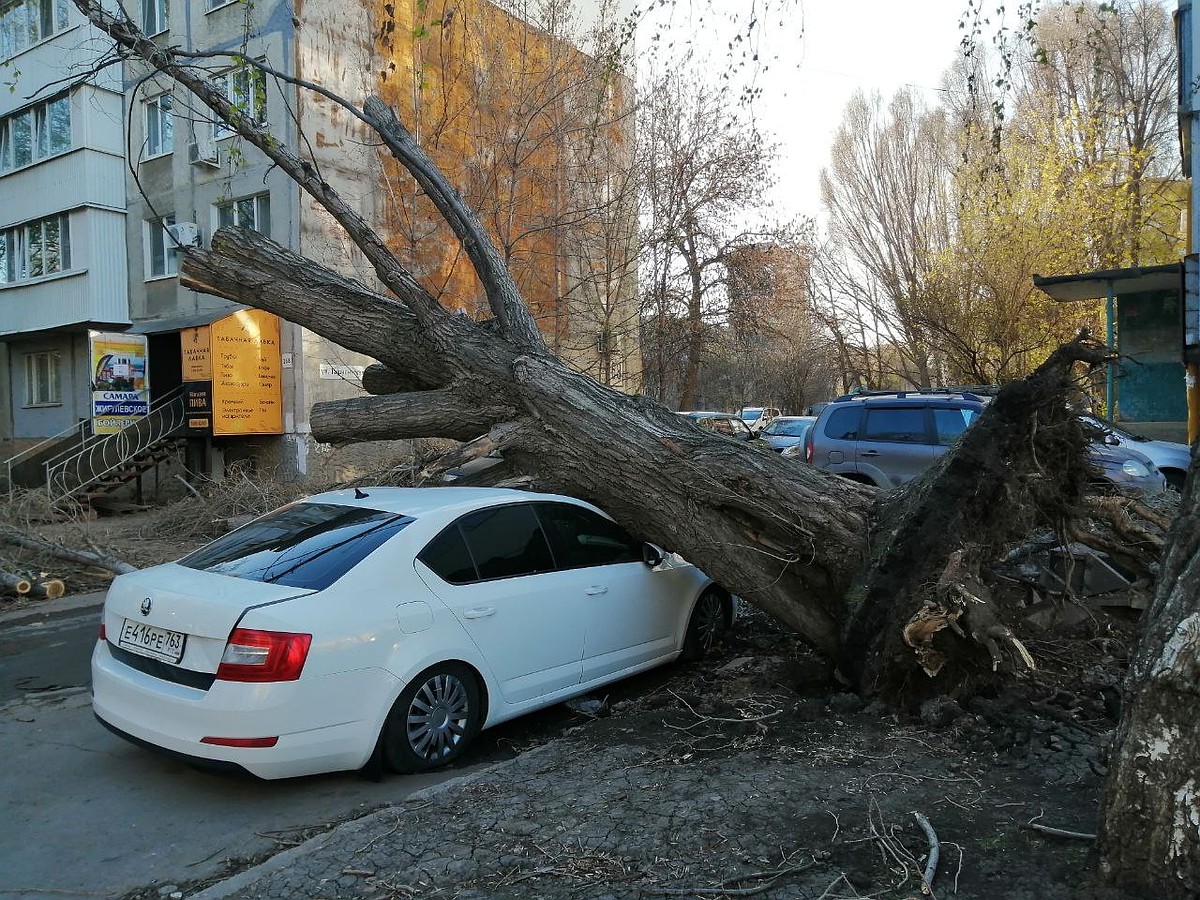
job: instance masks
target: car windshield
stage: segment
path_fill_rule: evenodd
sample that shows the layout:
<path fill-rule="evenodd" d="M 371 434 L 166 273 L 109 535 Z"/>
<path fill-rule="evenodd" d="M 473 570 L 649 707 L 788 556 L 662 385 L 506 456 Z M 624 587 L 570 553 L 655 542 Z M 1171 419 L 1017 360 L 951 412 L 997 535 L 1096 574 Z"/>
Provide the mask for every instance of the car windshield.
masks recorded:
<path fill-rule="evenodd" d="M 327 588 L 389 538 L 415 520 L 411 517 L 372 509 L 320 503 L 294 503 L 268 514 L 224 536 L 181 559 L 180 564 L 194 569 L 262 582 L 316 590 Z"/>
<path fill-rule="evenodd" d="M 756 421 L 762 416 L 763 410 L 761 409 L 748 409 L 742 411 L 741 418 L 745 421 Z"/>
<path fill-rule="evenodd" d="M 811 422 L 800 420 L 785 420 L 775 419 L 763 432 L 767 434 L 782 436 L 786 436 L 803 437 L 810 426 Z"/>

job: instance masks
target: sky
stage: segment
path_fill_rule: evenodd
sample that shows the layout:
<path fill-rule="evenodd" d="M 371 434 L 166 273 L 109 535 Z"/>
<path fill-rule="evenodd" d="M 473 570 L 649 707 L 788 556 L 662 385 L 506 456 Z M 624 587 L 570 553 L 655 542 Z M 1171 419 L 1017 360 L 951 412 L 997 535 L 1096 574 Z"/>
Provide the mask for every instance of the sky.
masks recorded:
<path fill-rule="evenodd" d="M 766 68 L 757 78 L 763 92 L 753 105 L 758 124 L 780 141 L 782 153 L 777 169 L 779 183 L 774 193 L 781 216 L 820 216 L 819 172 L 828 163 L 830 148 L 845 107 L 855 90 L 879 91 L 885 100 L 907 84 L 917 88 L 930 106 L 937 103 L 942 73 L 953 63 L 959 51 L 959 23 L 968 0 L 794 0 L 795 13 L 781 23 L 778 16 L 761 24 L 759 60 Z M 701 58 L 712 61 L 708 69 L 716 74 L 726 68 L 730 28 L 711 16 L 699 23 L 695 14 L 676 12 L 670 29 L 677 39 L 696 41 Z M 745 11 L 753 0 L 713 0 L 713 6 Z M 639 46 L 646 44 L 639 32 Z"/>

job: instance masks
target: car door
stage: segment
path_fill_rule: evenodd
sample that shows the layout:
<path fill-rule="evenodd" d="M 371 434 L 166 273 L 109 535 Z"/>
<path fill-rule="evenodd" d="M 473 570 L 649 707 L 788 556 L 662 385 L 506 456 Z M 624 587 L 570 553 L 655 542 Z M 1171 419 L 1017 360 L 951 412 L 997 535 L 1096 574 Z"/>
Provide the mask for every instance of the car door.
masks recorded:
<path fill-rule="evenodd" d="M 418 556 L 417 573 L 452 612 L 483 655 L 498 682 L 505 701 L 518 704 L 580 683 L 584 642 L 586 573 L 556 570 L 546 538 L 530 503 L 487 508 L 465 515 L 434 538 Z"/>
<path fill-rule="evenodd" d="M 921 405 L 868 406 L 865 412 L 855 451 L 858 472 L 868 476 L 881 487 L 893 487 L 911 480 L 926 470 L 935 458 L 925 407 Z"/>
<path fill-rule="evenodd" d="M 642 544 L 614 522 L 586 508 L 567 503 L 545 502 L 536 507 L 560 568 L 577 574 L 585 585 L 583 679 L 586 683 L 664 656 L 675 649 L 676 635 L 690 599 L 688 573 L 669 570 L 653 570 L 642 561 Z"/>

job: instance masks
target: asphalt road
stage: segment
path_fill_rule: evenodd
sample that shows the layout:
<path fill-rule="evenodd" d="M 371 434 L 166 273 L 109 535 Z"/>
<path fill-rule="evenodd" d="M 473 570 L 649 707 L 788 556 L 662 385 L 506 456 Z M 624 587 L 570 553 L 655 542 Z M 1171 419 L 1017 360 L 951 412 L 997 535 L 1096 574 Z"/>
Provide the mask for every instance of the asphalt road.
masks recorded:
<path fill-rule="evenodd" d="M 225 869 L 230 858 L 249 858 L 293 844 L 313 834 L 311 827 L 358 816 L 381 805 L 400 803 L 413 792 L 511 756 L 511 746 L 525 742 L 532 731 L 557 730 L 570 716 L 561 710 L 523 719 L 515 728 L 490 730 L 462 767 L 425 776 L 392 776 L 377 785 L 350 773 L 271 782 L 198 772 L 183 764 L 137 748 L 112 735 L 94 719 L 90 707 L 88 660 L 96 637 L 99 607 L 92 605 L 55 616 L 0 624 L 0 899 L 113 897 L 150 884 L 165 885 L 211 876 Z"/>

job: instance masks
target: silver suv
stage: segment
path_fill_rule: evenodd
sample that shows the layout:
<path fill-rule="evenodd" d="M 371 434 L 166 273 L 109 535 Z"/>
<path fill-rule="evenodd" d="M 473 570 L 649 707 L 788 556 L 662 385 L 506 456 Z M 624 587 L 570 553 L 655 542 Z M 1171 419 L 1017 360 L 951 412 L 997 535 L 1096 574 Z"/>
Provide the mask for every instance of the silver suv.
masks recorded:
<path fill-rule="evenodd" d="M 805 460 L 818 467 L 854 480 L 886 488 L 895 487 L 917 477 L 948 449 L 981 412 L 990 398 L 966 391 L 946 390 L 871 392 L 843 396 L 824 407 L 805 441 Z M 1128 447 L 1115 448 L 1095 440 L 1089 447 L 1088 456 L 1105 484 L 1147 492 L 1162 491 L 1167 482 L 1149 458 Z"/>
<path fill-rule="evenodd" d="M 983 410 L 985 399 L 969 392 L 947 391 L 866 392 L 841 397 L 826 406 L 809 432 L 805 445 L 805 460 L 811 464 L 854 480 L 886 488 L 898 486 L 918 476 L 946 451 Z"/>

